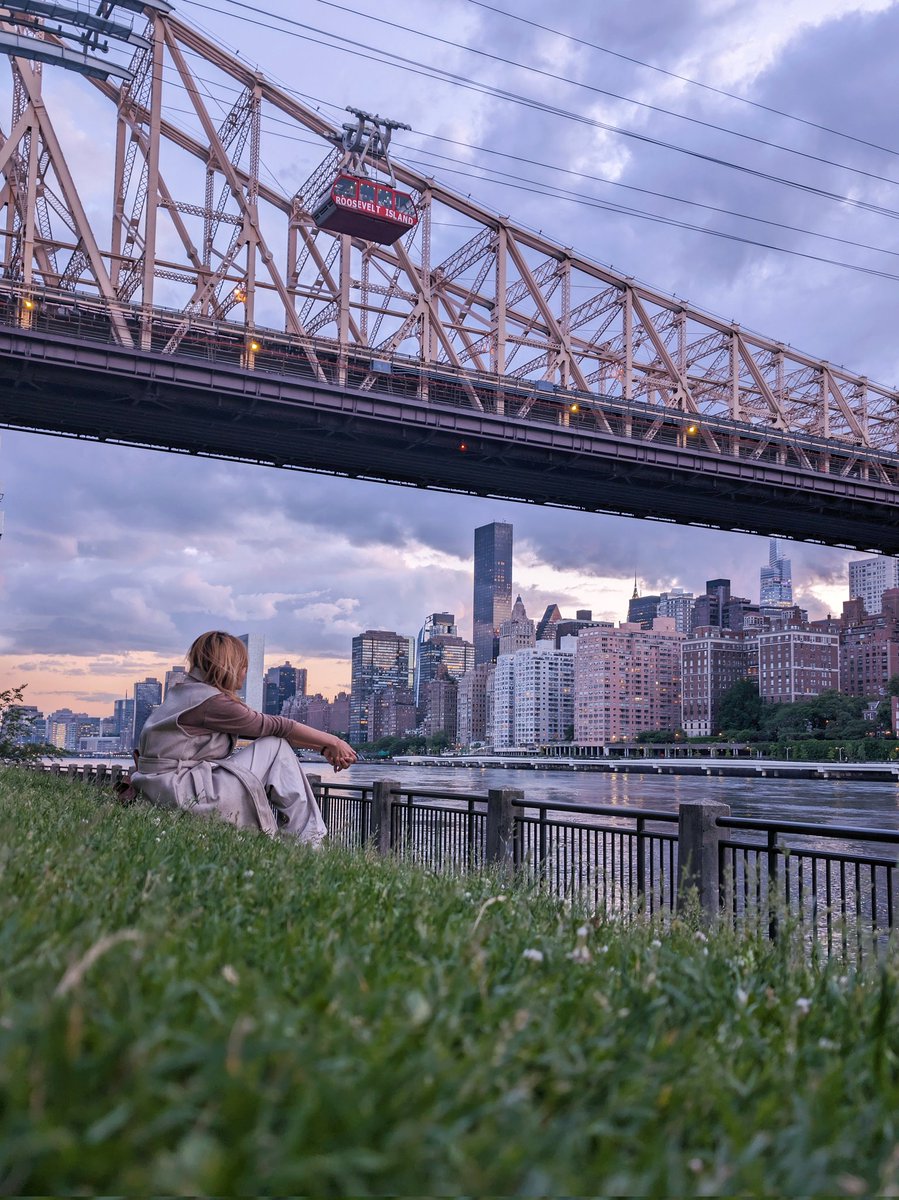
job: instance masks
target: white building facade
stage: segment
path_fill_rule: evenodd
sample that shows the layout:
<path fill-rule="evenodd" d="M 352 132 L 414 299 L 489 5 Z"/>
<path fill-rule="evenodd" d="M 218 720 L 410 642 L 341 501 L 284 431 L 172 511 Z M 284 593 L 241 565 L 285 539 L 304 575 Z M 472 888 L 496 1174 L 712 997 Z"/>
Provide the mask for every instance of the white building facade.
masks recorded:
<path fill-rule="evenodd" d="M 882 611 L 882 597 L 885 590 L 899 586 L 899 559 L 879 556 L 849 561 L 849 583 L 850 599 L 861 598 L 868 614 L 875 615 Z"/>

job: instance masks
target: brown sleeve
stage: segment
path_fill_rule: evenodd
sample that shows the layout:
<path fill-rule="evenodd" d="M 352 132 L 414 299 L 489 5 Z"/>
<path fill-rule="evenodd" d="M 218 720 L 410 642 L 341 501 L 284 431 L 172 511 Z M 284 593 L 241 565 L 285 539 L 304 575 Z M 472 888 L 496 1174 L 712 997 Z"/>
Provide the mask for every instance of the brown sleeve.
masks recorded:
<path fill-rule="evenodd" d="M 220 692 L 182 715 L 179 723 L 186 733 L 193 734 L 209 731 L 221 732 L 236 738 L 255 739 L 266 736 L 287 737 L 298 724 L 287 718 L 259 713 L 238 700 Z"/>

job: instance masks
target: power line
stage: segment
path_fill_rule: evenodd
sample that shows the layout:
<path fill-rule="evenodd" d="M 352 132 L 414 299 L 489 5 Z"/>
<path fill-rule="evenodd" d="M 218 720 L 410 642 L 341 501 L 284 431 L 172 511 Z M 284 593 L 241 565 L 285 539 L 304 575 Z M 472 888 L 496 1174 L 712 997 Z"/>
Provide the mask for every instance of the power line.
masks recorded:
<path fill-rule="evenodd" d="M 732 129 L 715 122 L 709 121 L 618 93 L 541 68 L 408 26 L 332 0 L 316 0 L 322 5 L 356 16 L 360 16 L 379 24 L 486 59 L 616 100 L 769 148 L 795 155 L 820 164 L 855 173 L 877 181 L 899 186 L 899 181 L 792 147 L 786 146 L 755 135 Z M 256 12 L 264 11 L 239 0 L 224 0 L 230 4 Z M 264 13 L 276 19 L 289 20 L 278 13 Z"/>
<path fill-rule="evenodd" d="M 442 79 L 464 89 L 491 96 L 584 125 L 620 135 L 756 178 L 863 210 L 892 217 L 899 214 L 885 207 L 801 182 L 685 147 L 632 130 L 489 85 L 477 83 L 442 68 L 431 66 L 341 35 L 332 34 L 286 17 L 253 7 L 252 11 L 272 17 L 289 25 L 323 34 L 333 40 L 326 41 L 253 18 L 241 18 L 247 23 L 332 49 L 431 79 Z M 190 5 L 221 14 L 221 10 L 197 0 L 184 0 Z M 241 0 L 226 0 L 230 4 L 249 9 Z M 335 41 L 346 43 L 346 46 L 334 45 Z M 396 63 L 386 62 L 386 58 L 394 59 Z"/>
<path fill-rule="evenodd" d="M 826 133 L 893 156 L 899 156 L 898 151 L 779 109 L 728 91 L 608 48 L 570 33 L 547 26 L 533 20 L 497 7 L 482 0 L 467 0 L 471 4 L 509 19 L 568 40 L 574 43 L 597 51 L 740 103 L 787 119 Z"/>
<path fill-rule="evenodd" d="M 491 179 L 500 186 L 510 187 L 534 194 L 549 195 L 588 207 L 667 225 L 777 252 L 804 258 L 813 261 L 895 281 L 899 277 L 888 272 L 779 246 L 740 235 L 693 224 L 660 214 L 603 201 L 598 198 L 570 192 L 555 185 L 547 185 L 535 180 L 512 176 L 492 168 L 481 166 L 479 175 L 456 168 L 441 168 L 453 174 L 468 178 Z M 817 237 L 871 251 L 885 253 L 896 256 L 895 252 L 813 231 L 708 205 L 622 184 L 622 186 L 680 203 L 695 204 L 708 210 L 721 212 L 741 219 L 757 221 L 807 236 Z M 502 156 L 514 161 L 524 162 L 542 169 L 561 171 L 574 176 L 588 179 L 593 178 L 583 173 L 526 158 L 471 145 L 435 135 L 425 135 L 447 143 L 459 145 L 485 153 Z M 887 209 L 865 205 L 884 215 L 899 217 L 899 213 Z M 294 123 L 274 116 L 265 119 L 290 126 Z M 302 139 L 283 134 L 271 134 L 308 144 L 308 139 Z M 459 161 L 432 151 L 435 157 L 451 162 Z M 427 161 L 421 164 L 427 167 L 435 164 Z M 331 102 L 321 100 L 319 102 L 331 106 Z M 253 21 L 263 27 L 270 28 L 261 22 Z M 199 0 L 187 0 L 196 4 Z M 207 7 L 201 3 L 198 7 Z M 615 181 L 603 181 L 611 184 Z M 274 178 L 273 172 L 268 172 Z"/>
<path fill-rule="evenodd" d="M 533 194 L 549 196 L 585 206 L 704 234 L 721 239 L 778 252 L 823 264 L 843 268 L 867 275 L 899 282 L 899 275 L 874 268 L 866 267 L 756 240 L 738 234 L 712 229 L 658 214 L 647 213 L 643 210 L 613 204 L 553 187 L 549 190 L 537 181 L 510 178 L 507 182 L 501 179 L 494 180 L 498 185 Z M 448 173 L 474 179 L 481 179 L 485 176 L 452 167 L 444 167 Z M 418 160 L 417 165 L 426 167 L 432 165 L 426 160 Z"/>

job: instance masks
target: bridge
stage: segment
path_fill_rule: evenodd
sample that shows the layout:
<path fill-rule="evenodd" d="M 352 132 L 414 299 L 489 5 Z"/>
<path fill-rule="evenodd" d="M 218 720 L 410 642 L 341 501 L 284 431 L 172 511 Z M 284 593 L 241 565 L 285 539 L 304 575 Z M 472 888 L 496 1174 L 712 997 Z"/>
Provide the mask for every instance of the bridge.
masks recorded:
<path fill-rule="evenodd" d="M 899 553 L 899 392 L 665 295 L 492 212 L 395 162 L 396 177 L 417 200 L 419 224 L 390 247 L 316 228 L 312 204 L 336 164 L 339 128 L 177 16 L 165 1 L 118 0 L 133 22 L 112 31 L 128 52 L 117 64 L 72 50 L 33 17 L 34 0 L 24 0 L 0 25 L 12 77 L 12 109 L 0 149 L 0 426 L 452 491 Z M 78 166 L 56 132 L 50 83 L 62 70 L 86 90 L 86 107 L 103 105 L 114 163 L 102 235 L 79 188 Z M 266 138 L 286 132 L 321 140 L 321 166 L 291 191 L 266 182 L 260 167 Z M 172 119 L 186 102 L 201 136 Z M 216 110 L 209 79 L 230 98 L 226 111 Z"/>

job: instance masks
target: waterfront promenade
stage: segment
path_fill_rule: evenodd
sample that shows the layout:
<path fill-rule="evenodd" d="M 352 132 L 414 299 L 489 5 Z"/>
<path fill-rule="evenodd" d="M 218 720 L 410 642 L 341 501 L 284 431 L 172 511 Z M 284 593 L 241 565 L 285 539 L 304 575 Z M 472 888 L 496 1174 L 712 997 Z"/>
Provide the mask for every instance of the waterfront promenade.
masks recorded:
<path fill-rule="evenodd" d="M 432 767 L 544 771 L 574 771 L 613 774 L 619 773 L 724 777 L 890 781 L 899 784 L 899 762 L 850 763 L 846 762 L 800 762 L 784 759 L 737 757 L 680 757 L 652 754 L 595 759 L 516 755 L 476 754 L 478 755 L 399 756 L 392 762 L 405 766 L 428 768 Z"/>

